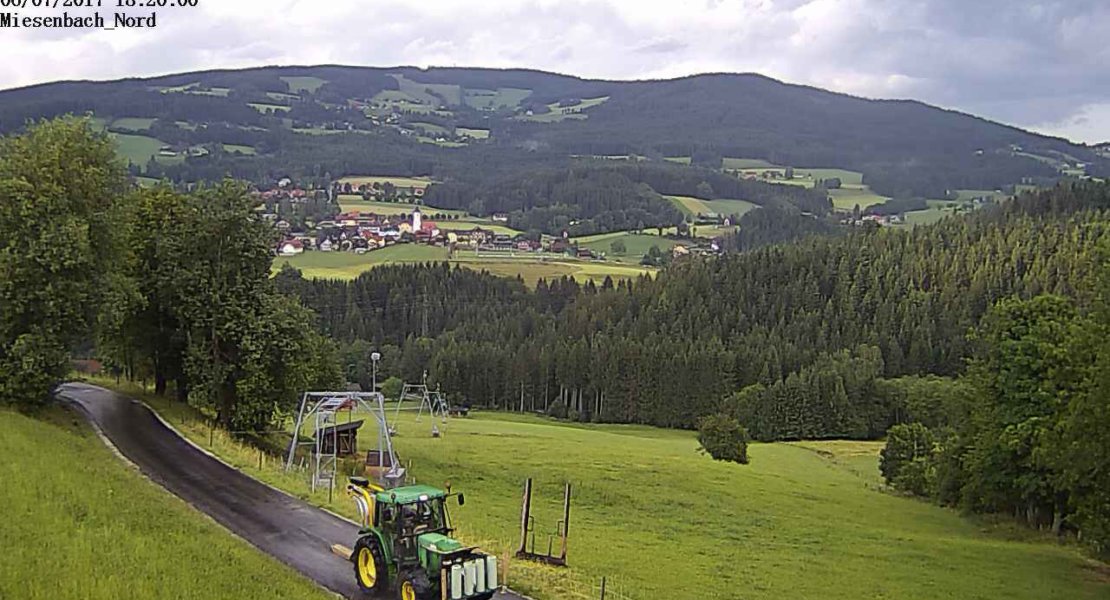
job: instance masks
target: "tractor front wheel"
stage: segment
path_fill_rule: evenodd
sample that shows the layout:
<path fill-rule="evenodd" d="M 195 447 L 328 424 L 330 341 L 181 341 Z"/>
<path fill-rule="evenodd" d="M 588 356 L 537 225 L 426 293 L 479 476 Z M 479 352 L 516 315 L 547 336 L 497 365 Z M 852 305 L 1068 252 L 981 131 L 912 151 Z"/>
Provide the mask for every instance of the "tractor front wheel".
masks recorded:
<path fill-rule="evenodd" d="M 367 595 L 380 593 L 387 588 L 388 573 L 382 552 L 377 539 L 369 535 L 361 538 L 357 542 L 351 559 L 353 563 L 357 582 L 361 591 Z"/>
<path fill-rule="evenodd" d="M 398 596 L 399 600 L 422 600 L 435 597 L 432 593 L 431 586 L 427 576 L 419 570 L 402 573 L 398 579 Z"/>

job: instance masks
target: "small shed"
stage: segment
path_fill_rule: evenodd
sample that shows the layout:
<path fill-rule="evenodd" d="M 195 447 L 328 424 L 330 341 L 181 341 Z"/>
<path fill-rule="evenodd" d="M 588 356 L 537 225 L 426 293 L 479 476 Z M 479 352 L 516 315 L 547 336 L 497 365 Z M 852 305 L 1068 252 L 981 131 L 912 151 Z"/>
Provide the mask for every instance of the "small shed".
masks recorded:
<path fill-rule="evenodd" d="M 326 427 L 316 431 L 316 438 L 321 440 L 321 449 L 324 454 L 335 454 L 339 456 L 352 456 L 357 454 L 357 434 L 364 421 L 360 420 Z"/>

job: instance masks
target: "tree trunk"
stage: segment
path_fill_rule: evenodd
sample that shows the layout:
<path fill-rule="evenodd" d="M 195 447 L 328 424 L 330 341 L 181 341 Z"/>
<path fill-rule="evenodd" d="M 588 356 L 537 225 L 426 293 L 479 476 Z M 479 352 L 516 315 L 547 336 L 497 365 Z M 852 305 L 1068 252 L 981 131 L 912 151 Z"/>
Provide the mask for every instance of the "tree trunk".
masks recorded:
<path fill-rule="evenodd" d="M 167 389 L 167 379 L 163 373 L 157 370 L 156 369 L 155 378 L 155 394 L 160 397 L 164 397 Z"/>
<path fill-rule="evenodd" d="M 232 428 L 232 415 L 236 399 L 235 394 L 235 387 L 233 381 L 226 380 L 220 384 L 218 404 L 218 417 L 222 425 L 230 431 Z"/>
<path fill-rule="evenodd" d="M 184 375 L 180 375 L 176 380 L 176 394 L 179 401 L 183 403 L 187 402 L 188 398 L 188 385 Z"/>

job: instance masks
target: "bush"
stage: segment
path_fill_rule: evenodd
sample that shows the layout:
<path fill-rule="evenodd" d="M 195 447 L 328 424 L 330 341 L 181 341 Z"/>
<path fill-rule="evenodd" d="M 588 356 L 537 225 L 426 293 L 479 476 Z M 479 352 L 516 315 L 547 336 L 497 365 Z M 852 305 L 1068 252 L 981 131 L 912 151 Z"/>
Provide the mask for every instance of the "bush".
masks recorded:
<path fill-rule="evenodd" d="M 391 400 L 400 396 L 403 386 L 403 381 L 399 378 L 394 376 L 390 377 L 380 384 L 381 392 L 386 398 Z"/>
<path fill-rule="evenodd" d="M 567 416 L 567 409 L 565 403 L 561 400 L 557 400 L 549 405 L 547 412 L 548 416 L 560 419 L 565 419 Z"/>
<path fill-rule="evenodd" d="M 701 418 L 698 423 L 698 440 L 701 447 L 700 451 L 709 455 L 715 460 L 735 462 L 741 464 L 748 464 L 747 448 L 750 438 L 748 431 L 735 419 L 725 414 L 715 414 Z"/>
<path fill-rule="evenodd" d="M 930 462 L 935 444 L 935 438 L 931 431 L 920 423 L 894 425 L 888 432 L 886 445 L 880 453 L 880 470 L 886 482 L 899 490 L 923 496 L 930 495 L 931 483 L 934 478 L 930 476 Z"/>

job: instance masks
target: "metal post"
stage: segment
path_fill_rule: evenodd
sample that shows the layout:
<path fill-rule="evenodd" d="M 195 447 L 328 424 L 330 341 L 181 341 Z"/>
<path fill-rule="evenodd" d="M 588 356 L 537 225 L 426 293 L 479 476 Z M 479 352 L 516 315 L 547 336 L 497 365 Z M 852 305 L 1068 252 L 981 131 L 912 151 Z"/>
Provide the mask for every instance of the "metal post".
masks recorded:
<path fill-rule="evenodd" d="M 565 485 L 564 496 L 564 513 L 562 525 L 561 555 L 561 559 L 565 562 L 567 554 L 567 547 L 569 532 L 569 522 L 571 498 L 571 485 L 568 481 Z"/>
<path fill-rule="evenodd" d="M 530 509 L 532 494 L 532 488 L 533 482 L 532 478 L 527 478 L 525 484 L 522 504 L 521 525 L 521 540 L 518 554 L 523 554 L 527 552 L 527 540 L 528 526 L 530 519 Z"/>
<path fill-rule="evenodd" d="M 604 600 L 606 593 L 606 577 L 603 576 L 601 580 L 600 595 L 600 600 Z"/>
<path fill-rule="evenodd" d="M 292 469 L 296 449 L 298 445 L 300 430 L 303 424 L 303 420 L 307 402 L 310 394 L 306 391 L 302 396 L 302 398 L 295 423 L 286 464 L 286 470 Z"/>

